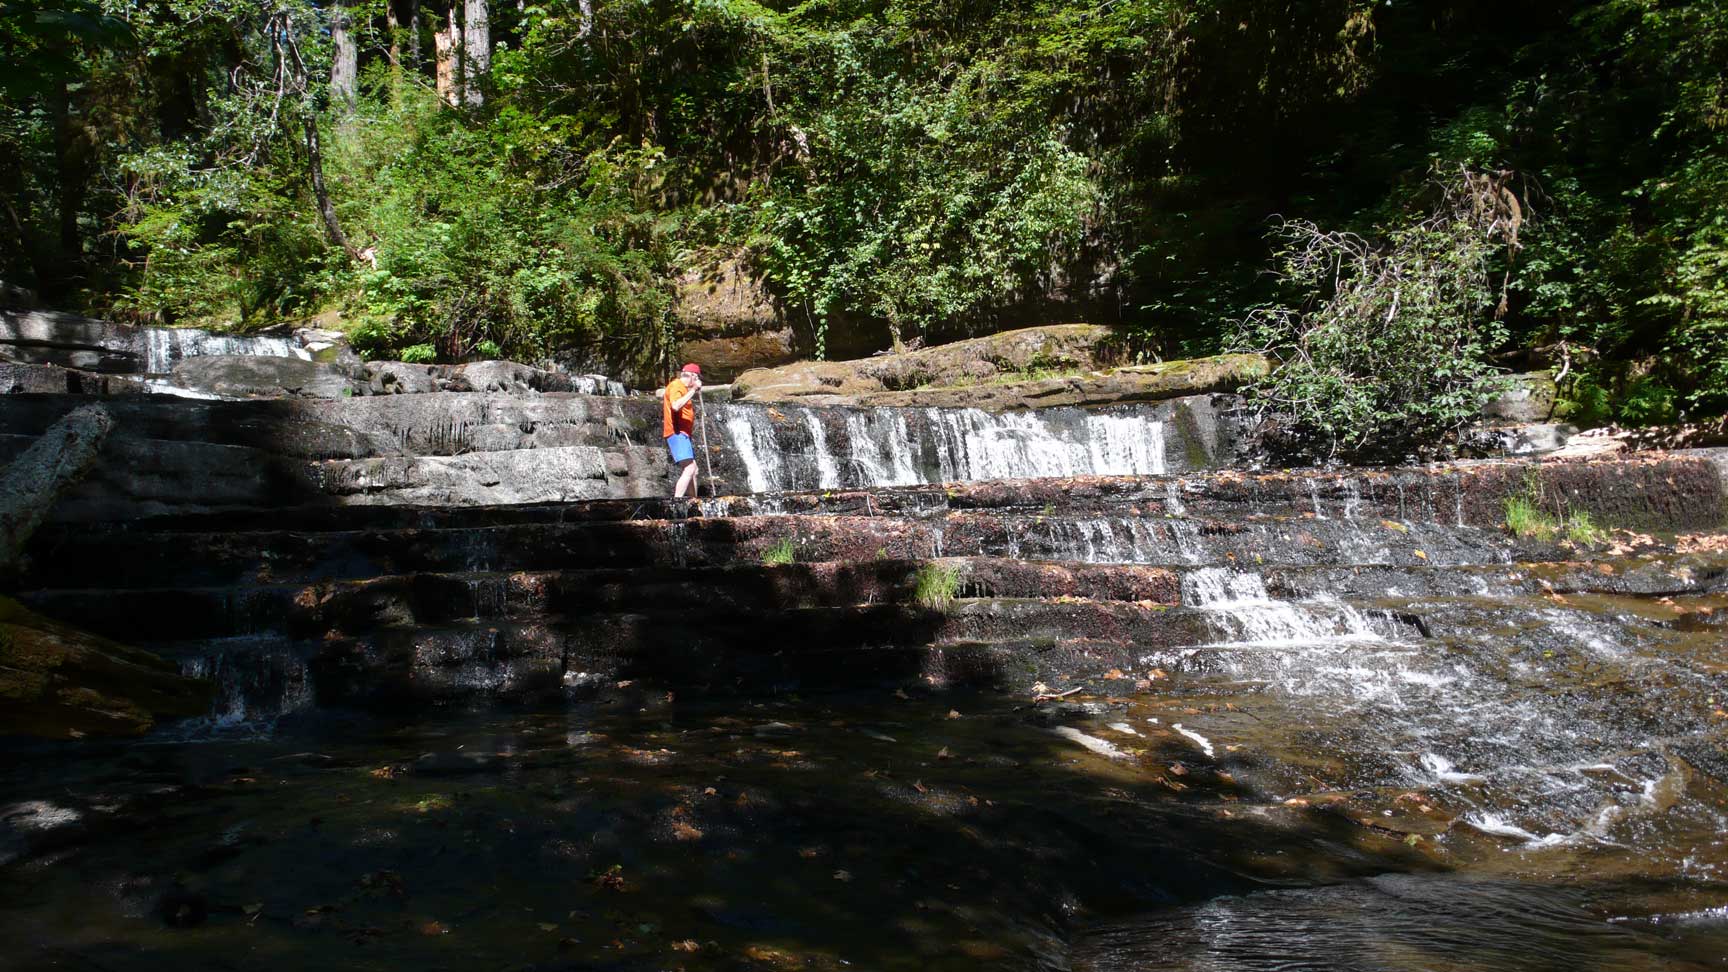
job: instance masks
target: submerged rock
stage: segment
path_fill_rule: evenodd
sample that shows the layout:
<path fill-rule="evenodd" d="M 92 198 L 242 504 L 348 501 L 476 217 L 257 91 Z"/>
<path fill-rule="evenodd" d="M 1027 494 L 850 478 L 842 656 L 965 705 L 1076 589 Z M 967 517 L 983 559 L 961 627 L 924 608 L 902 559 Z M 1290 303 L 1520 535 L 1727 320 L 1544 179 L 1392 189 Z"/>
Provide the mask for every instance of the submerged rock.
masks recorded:
<path fill-rule="evenodd" d="M 208 685 L 182 676 L 176 666 L 148 652 L 116 643 L 37 615 L 8 598 L 0 598 L 0 734 L 19 734 L 55 738 L 74 738 L 86 735 L 138 735 L 150 729 L 158 719 L 199 715 L 207 710 L 210 693 Z"/>

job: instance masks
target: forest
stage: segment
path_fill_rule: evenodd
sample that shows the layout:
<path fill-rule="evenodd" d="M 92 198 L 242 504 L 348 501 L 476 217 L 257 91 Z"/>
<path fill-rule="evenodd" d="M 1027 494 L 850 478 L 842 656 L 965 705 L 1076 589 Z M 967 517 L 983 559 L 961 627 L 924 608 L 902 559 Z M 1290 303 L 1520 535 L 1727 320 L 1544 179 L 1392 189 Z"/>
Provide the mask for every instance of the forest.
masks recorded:
<path fill-rule="evenodd" d="M 362 353 L 419 362 L 501 356 L 666 366 L 675 348 L 674 278 L 733 257 L 761 279 L 814 356 L 838 356 L 1058 320 L 1116 325 L 1140 357 L 1181 357 L 1235 348 L 1358 355 L 1368 333 L 1395 359 L 1406 342 L 1435 341 L 1487 370 L 1555 363 L 1576 416 L 1638 426 L 1728 411 L 1728 6 L 1712 0 L 1430 0 L 807 0 L 450 0 L 7 0 L 0 8 L 0 279 L 46 306 L 128 321 L 253 330 L 338 309 Z"/>

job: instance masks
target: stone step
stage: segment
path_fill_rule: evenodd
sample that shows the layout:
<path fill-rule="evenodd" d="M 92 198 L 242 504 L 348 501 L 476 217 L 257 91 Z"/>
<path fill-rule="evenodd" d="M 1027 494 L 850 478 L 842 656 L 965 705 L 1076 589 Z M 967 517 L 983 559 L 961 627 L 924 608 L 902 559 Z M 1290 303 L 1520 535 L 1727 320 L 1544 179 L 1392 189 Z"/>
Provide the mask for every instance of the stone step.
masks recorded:
<path fill-rule="evenodd" d="M 597 612 L 574 618 L 457 621 L 428 625 L 384 625 L 360 636 L 307 639 L 256 637 L 148 645 L 192 670 L 299 692 L 295 679 L 282 676 L 283 658 L 302 657 L 314 704 L 389 707 L 476 701 L 530 701 L 622 690 L 637 682 L 660 692 L 691 687 L 712 691 L 855 689 L 862 685 L 980 686 L 1025 693 L 1038 683 L 1087 681 L 1128 692 L 1139 678 L 1153 677 L 1143 658 L 1160 653 L 1206 652 L 1221 636 L 1217 617 L 1209 611 L 1132 602 L 1083 599 L 974 598 L 957 600 L 938 612 L 904 604 L 797 608 L 772 613 L 699 611 Z M 1423 638 L 1421 619 L 1382 610 L 1371 615 L 1376 629 L 1403 641 Z M 261 701 L 259 708 L 281 710 L 281 703 Z"/>
<path fill-rule="evenodd" d="M 789 609 L 915 604 L 920 572 L 940 569 L 957 578 L 956 592 L 962 597 L 1075 598 L 1172 606 L 1180 604 L 1181 579 L 1176 571 L 1149 566 L 1040 563 L 992 558 L 956 558 L 938 561 L 880 560 L 848 563 L 745 565 L 711 568 L 664 568 L 501 573 L 427 573 L 331 582 L 191 588 L 61 589 L 25 593 L 22 600 L 49 616 L 76 620 L 84 628 L 111 636 L 152 641 L 218 638 L 268 633 L 315 641 L 334 632 L 352 636 L 389 626 L 440 624 L 466 620 L 526 622 L 620 611 L 662 612 L 695 618 L 740 614 L 766 618 Z"/>
<path fill-rule="evenodd" d="M 756 564 L 789 550 L 793 562 L 814 563 L 989 556 L 1017 559 L 1197 566 L 1486 564 L 1565 559 L 1571 554 L 1554 543 L 1509 538 L 1502 530 L 1434 524 L 1263 517 L 1224 520 L 1142 517 L 1084 519 L 1017 513 L 954 513 L 931 517 L 777 516 L 600 522 L 534 523 L 484 527 L 306 532 L 150 532 L 128 529 L 43 530 L 31 548 L 33 566 L 22 588 L 199 587 L 293 583 L 407 574 L 697 567 Z"/>
<path fill-rule="evenodd" d="M 889 560 L 710 567 L 410 574 L 351 580 L 212 587 L 39 590 L 23 594 L 20 600 L 39 612 L 111 638 L 154 641 L 239 637 L 267 633 L 314 641 L 336 633 L 352 636 L 390 626 L 445 624 L 464 620 L 530 622 L 623 611 L 664 612 L 694 618 L 742 614 L 765 618 L 787 610 L 877 605 L 915 606 L 922 572 L 938 571 L 955 578 L 954 594 L 962 598 L 1082 599 L 1174 607 L 1184 604 L 1183 588 L 1209 568 L 1051 562 L 977 557 L 921 561 Z M 1368 604 L 1403 598 L 1588 594 L 1684 596 L 1728 592 L 1728 552 L 1600 558 L 1589 562 L 1551 562 L 1449 566 L 1374 566 L 1270 567 L 1257 571 L 1269 596 L 1294 601 L 1321 596 Z"/>

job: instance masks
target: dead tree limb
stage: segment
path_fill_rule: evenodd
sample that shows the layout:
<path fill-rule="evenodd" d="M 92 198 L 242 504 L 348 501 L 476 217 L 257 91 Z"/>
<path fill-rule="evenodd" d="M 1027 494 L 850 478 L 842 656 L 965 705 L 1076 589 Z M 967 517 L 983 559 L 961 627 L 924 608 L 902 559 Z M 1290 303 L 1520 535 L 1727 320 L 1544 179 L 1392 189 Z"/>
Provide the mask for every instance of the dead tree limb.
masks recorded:
<path fill-rule="evenodd" d="M 85 405 L 63 416 L 37 441 L 0 472 L 0 577 L 17 569 L 25 543 L 43 521 L 60 495 L 83 478 L 93 465 L 115 422 L 106 409 L 99 405 Z"/>

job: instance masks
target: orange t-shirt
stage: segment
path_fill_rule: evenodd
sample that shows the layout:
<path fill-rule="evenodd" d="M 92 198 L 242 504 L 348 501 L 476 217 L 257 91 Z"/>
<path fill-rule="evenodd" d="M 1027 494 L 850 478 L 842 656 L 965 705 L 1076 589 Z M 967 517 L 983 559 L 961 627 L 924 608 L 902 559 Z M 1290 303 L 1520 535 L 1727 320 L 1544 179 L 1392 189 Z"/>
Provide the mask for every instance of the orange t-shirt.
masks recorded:
<path fill-rule="evenodd" d="M 673 402 L 687 394 L 689 390 L 680 378 L 674 378 L 667 386 L 663 400 L 663 437 L 668 438 L 679 432 L 690 434 L 694 433 L 694 421 L 695 407 L 693 398 L 674 413 L 672 406 Z"/>

